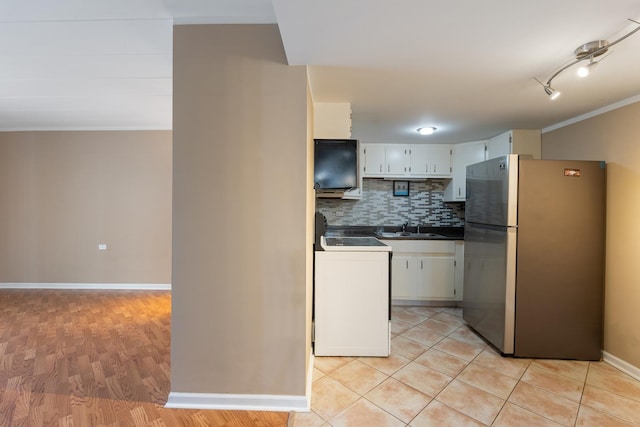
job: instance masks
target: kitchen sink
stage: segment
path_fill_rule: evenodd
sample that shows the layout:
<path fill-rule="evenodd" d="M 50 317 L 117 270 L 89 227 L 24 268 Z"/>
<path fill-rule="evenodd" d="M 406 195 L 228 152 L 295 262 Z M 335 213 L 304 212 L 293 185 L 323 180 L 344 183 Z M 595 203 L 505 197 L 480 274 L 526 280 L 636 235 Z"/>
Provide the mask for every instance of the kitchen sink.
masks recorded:
<path fill-rule="evenodd" d="M 377 232 L 376 236 L 380 238 L 401 239 L 443 239 L 447 237 L 439 234 L 433 233 L 428 233 L 406 232 L 399 231 L 397 232 Z"/>

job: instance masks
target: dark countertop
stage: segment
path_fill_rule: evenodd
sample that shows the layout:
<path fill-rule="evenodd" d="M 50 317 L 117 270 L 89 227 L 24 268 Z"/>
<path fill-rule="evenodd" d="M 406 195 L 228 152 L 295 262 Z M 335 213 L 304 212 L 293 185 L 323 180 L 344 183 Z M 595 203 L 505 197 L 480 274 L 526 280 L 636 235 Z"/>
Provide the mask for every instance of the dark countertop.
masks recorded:
<path fill-rule="evenodd" d="M 328 237 L 375 237 L 379 239 L 392 240 L 464 240 L 464 227 L 420 227 L 420 234 L 417 234 L 417 229 L 415 226 L 411 227 L 407 227 L 406 233 L 401 234 L 401 228 L 396 226 L 328 226 L 325 235 Z"/>

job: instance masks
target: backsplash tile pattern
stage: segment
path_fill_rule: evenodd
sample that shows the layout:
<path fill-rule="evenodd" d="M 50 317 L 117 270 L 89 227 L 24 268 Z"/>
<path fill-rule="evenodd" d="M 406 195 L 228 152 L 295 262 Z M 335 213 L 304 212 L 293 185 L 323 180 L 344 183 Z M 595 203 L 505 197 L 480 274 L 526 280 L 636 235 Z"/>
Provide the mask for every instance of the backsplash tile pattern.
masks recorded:
<path fill-rule="evenodd" d="M 440 179 L 434 179 L 410 182 L 409 197 L 394 197 L 392 193 L 393 181 L 378 179 L 363 179 L 363 195 L 361 200 L 317 199 L 316 208 L 326 216 L 329 225 L 374 226 L 399 226 L 408 221 L 410 226 L 464 226 L 464 203 L 445 203 L 443 192 L 447 181 Z"/>

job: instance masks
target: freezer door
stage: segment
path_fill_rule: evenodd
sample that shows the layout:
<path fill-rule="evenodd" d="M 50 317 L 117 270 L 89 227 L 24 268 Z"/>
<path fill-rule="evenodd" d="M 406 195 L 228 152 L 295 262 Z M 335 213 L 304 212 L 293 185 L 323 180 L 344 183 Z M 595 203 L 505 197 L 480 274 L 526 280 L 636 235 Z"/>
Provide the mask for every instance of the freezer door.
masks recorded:
<path fill-rule="evenodd" d="M 467 166 L 465 220 L 468 222 L 504 226 L 517 226 L 518 155 L 508 155 Z"/>
<path fill-rule="evenodd" d="M 463 318 L 471 327 L 505 354 L 513 354 L 514 347 L 515 272 L 515 266 L 517 231 L 515 227 L 500 227 L 471 224 L 467 222 L 465 226 L 463 306 Z"/>
<path fill-rule="evenodd" d="M 516 356 L 546 358 L 600 360 L 603 343 L 603 312 L 605 241 L 605 168 L 602 162 L 531 160 L 520 160 L 520 193 L 517 274 L 517 299 L 515 352 Z"/>

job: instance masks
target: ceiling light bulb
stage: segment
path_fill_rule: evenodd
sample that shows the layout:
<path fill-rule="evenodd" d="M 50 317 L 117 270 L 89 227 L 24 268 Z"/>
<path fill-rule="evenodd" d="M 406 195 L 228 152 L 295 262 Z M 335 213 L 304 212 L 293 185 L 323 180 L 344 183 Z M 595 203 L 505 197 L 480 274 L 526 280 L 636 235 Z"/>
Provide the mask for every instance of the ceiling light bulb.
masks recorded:
<path fill-rule="evenodd" d="M 546 92 L 548 96 L 549 95 L 551 100 L 554 100 L 560 96 L 560 92 L 555 90 L 548 85 L 546 86 L 544 86 L 545 94 Z"/>
<path fill-rule="evenodd" d="M 580 77 L 585 77 L 589 75 L 595 68 L 597 66 L 598 62 L 594 62 L 592 58 L 589 64 L 579 68 L 577 71 L 577 75 Z"/>
<path fill-rule="evenodd" d="M 434 127 L 420 127 L 422 128 L 418 128 L 417 130 L 420 135 L 429 135 L 433 134 L 436 130 L 436 128 Z"/>
<path fill-rule="evenodd" d="M 589 75 L 590 71 L 588 67 L 586 66 L 585 66 L 578 68 L 577 73 L 577 75 L 580 77 L 585 77 Z"/>

